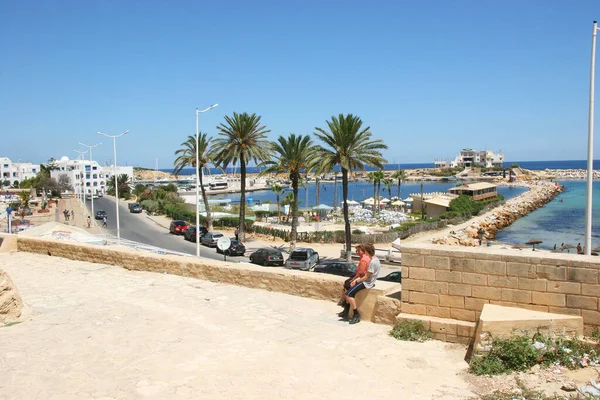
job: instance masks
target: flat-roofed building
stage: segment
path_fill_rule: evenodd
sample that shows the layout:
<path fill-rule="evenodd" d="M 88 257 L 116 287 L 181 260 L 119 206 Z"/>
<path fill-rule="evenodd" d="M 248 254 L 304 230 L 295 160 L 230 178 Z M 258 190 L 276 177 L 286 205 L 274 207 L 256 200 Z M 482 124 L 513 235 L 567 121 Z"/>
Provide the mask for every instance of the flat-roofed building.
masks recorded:
<path fill-rule="evenodd" d="M 427 217 L 435 218 L 439 217 L 448 211 L 449 206 L 452 199 L 454 199 L 447 196 L 443 197 L 438 197 L 427 200 L 424 201 L 425 208 L 425 213 Z"/>
<path fill-rule="evenodd" d="M 13 162 L 9 157 L 0 157 L 0 186 L 10 186 L 17 187 L 21 181 L 35 177 L 40 170 L 40 165 L 29 162 Z"/>
<path fill-rule="evenodd" d="M 449 189 L 448 192 L 457 195 L 467 195 L 473 197 L 474 200 L 479 201 L 497 197 L 497 192 L 496 185 L 490 183 L 484 182 L 476 182 L 478 183 L 466 184 Z"/>

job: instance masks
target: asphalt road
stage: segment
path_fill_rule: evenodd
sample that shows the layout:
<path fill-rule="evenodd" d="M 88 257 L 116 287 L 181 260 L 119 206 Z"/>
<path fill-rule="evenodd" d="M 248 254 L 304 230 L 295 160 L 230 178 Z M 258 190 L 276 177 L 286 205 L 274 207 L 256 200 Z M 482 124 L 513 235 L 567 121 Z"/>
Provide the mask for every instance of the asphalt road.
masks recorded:
<path fill-rule="evenodd" d="M 169 233 L 169 231 L 146 217 L 144 213 L 137 214 L 129 212 L 128 208 L 125 202 L 119 202 L 120 232 L 122 238 L 141 243 L 165 249 L 193 255 L 196 255 L 196 247 L 195 243 L 186 241 L 182 235 L 174 235 Z M 94 211 L 104 210 L 108 213 L 107 222 L 108 228 L 105 228 L 105 232 L 117 236 L 115 209 L 115 202 L 112 197 L 103 197 L 94 200 Z M 216 253 L 216 249 L 200 245 L 200 257 L 217 260 L 223 260 L 223 255 Z M 236 256 L 237 257 L 227 257 L 227 261 L 234 262 L 249 262 L 249 258 Z M 91 203 L 87 200 L 87 206 L 91 213 Z M 101 226 L 103 220 L 96 220 L 97 224 Z"/>

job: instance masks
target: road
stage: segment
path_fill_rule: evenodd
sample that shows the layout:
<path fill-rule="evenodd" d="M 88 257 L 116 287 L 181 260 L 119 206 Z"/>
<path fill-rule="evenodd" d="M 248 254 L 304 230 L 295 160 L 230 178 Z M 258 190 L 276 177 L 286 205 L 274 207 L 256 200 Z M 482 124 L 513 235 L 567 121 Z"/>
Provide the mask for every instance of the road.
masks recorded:
<path fill-rule="evenodd" d="M 121 238 L 173 251 L 194 255 L 196 254 L 196 248 L 195 243 L 184 240 L 183 236 L 175 235 L 170 234 L 168 230 L 158 225 L 150 219 L 146 218 L 144 213 L 136 214 L 130 213 L 125 202 L 119 202 L 120 230 Z M 105 232 L 117 236 L 115 209 L 115 200 L 111 197 L 103 197 L 94 200 L 94 211 L 105 210 L 108 215 L 108 227 Z M 215 249 L 200 245 L 200 257 L 216 260 L 223 260 L 223 255 L 216 253 Z M 235 262 L 249 262 L 247 257 L 238 257 L 228 257 L 226 261 Z M 87 206 L 91 213 L 91 204 L 89 200 Z M 103 224 L 101 220 L 96 221 L 99 225 Z"/>

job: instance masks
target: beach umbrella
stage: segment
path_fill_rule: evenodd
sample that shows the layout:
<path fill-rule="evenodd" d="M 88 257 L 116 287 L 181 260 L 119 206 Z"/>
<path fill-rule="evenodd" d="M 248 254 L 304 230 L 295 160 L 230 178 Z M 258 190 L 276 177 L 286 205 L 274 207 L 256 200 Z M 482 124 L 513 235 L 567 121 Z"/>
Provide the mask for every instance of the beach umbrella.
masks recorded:
<path fill-rule="evenodd" d="M 375 201 L 373 197 L 371 197 L 367 199 L 362 201 L 362 203 L 369 205 L 373 205 Z"/>
<path fill-rule="evenodd" d="M 390 200 L 384 197 L 383 197 L 381 198 L 380 199 L 380 203 L 386 203 L 390 202 Z"/>
<path fill-rule="evenodd" d="M 312 207 L 313 210 L 322 210 L 329 211 L 333 209 L 334 208 L 324 204 L 320 204 L 317 206 Z"/>
<path fill-rule="evenodd" d="M 517 244 L 513 246 L 512 247 L 512 248 L 522 250 L 520 249 L 527 248 L 527 246 L 523 244 L 519 243 L 520 244 Z"/>
<path fill-rule="evenodd" d="M 528 245 L 532 245 L 533 249 L 534 251 L 535 249 L 535 245 L 543 243 L 543 241 L 539 239 L 533 238 L 524 244 Z"/>
<path fill-rule="evenodd" d="M 349 205 L 358 205 L 359 203 L 359 202 L 352 200 L 348 200 L 347 203 Z"/>
<path fill-rule="evenodd" d="M 396 206 L 402 206 L 406 204 L 406 203 L 400 200 L 396 200 L 398 201 L 393 201 L 391 204 L 391 205 Z"/>

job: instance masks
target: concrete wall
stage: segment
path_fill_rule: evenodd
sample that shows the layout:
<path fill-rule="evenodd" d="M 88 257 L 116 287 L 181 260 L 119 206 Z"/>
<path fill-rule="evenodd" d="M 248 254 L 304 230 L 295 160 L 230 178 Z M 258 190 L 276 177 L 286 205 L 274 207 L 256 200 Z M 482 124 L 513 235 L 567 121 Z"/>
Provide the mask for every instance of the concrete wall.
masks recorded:
<path fill-rule="evenodd" d="M 585 331 L 588 335 L 595 327 L 600 327 L 600 287 L 599 283 L 600 257 L 561 253 L 537 252 L 527 249 L 460 248 L 431 244 L 417 244 L 403 243 L 402 313 L 412 314 L 474 322 L 478 319 L 484 304 L 488 303 L 584 317 Z"/>

